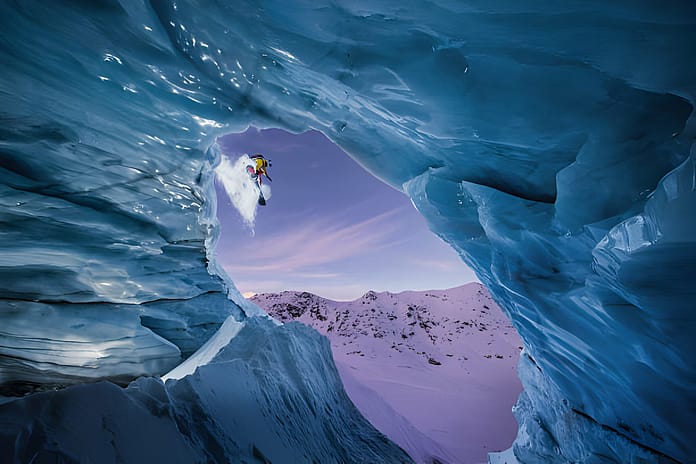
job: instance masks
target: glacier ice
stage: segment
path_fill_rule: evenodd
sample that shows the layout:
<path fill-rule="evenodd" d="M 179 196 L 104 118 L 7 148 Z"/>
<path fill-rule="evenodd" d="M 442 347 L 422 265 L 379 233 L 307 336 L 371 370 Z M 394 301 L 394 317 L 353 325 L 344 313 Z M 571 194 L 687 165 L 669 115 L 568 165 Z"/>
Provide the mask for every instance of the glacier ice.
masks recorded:
<path fill-rule="evenodd" d="M 362 462 L 391 464 L 412 462 L 404 452 L 371 427 L 348 399 L 333 362 L 328 341 L 317 333 L 298 323 L 281 326 L 266 318 L 252 318 L 245 324 L 226 323 L 211 341 L 217 346 L 215 339 L 233 340 L 221 349 L 206 351 L 213 356 L 192 374 L 164 382 L 154 377 L 142 377 L 123 389 L 107 382 L 75 386 L 55 392 L 44 392 L 0 405 L 0 460 L 7 463 L 44 462 L 161 462 L 186 464 L 199 463 L 262 462 L 314 462 L 329 463 Z"/>
<path fill-rule="evenodd" d="M 397 2 L 302 2 L 189 0 L 185 2 L 104 0 L 98 2 L 6 3 L 1 16 L 0 139 L 0 383 L 4 392 L 18 392 L 103 378 L 125 382 L 139 375 L 164 373 L 201 346 L 230 315 L 241 322 L 257 310 L 242 301 L 213 259 L 216 233 L 213 169 L 221 161 L 214 137 L 252 125 L 298 131 L 319 129 L 375 175 L 409 195 L 434 232 L 452 245 L 490 288 L 526 343 L 520 371 L 526 388 L 517 409 L 520 431 L 512 450 L 521 462 L 681 462 L 695 460 L 689 427 L 696 416 L 693 297 L 696 244 L 694 181 L 696 3 L 570 1 L 552 5 L 536 0 Z M 195 380 L 195 374 L 177 381 L 181 389 Z M 281 388 L 282 377 L 267 384 Z M 21 407 L 18 399 L 5 407 Z"/>

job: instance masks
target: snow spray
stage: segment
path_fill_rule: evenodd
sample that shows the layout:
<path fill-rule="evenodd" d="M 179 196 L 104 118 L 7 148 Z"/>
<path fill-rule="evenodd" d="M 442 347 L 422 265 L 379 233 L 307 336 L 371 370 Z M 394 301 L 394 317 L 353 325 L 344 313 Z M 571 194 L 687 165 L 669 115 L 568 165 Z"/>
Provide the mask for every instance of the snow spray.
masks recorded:
<path fill-rule="evenodd" d="M 217 180 L 224 188 L 232 204 L 240 214 L 246 224 L 253 230 L 258 203 L 259 195 L 259 189 L 256 181 L 251 178 L 246 171 L 246 166 L 254 166 L 255 162 L 250 159 L 248 155 L 243 155 L 234 162 L 222 154 L 220 163 L 215 170 Z M 271 197 L 271 187 L 264 183 L 261 187 L 264 198 L 267 200 Z"/>

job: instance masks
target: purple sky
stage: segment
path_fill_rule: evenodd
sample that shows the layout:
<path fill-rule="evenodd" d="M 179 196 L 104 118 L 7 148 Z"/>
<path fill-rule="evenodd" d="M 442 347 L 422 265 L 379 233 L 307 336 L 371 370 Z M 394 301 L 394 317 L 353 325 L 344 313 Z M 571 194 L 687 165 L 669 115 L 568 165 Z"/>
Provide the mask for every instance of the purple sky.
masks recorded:
<path fill-rule="evenodd" d="M 428 230 L 427 225 L 406 196 L 373 177 L 321 133 L 312 131 L 297 135 L 274 129 L 260 131 L 253 128 L 244 133 L 228 135 L 218 140 L 223 152 L 232 160 L 243 154 L 262 153 L 271 160 L 272 196 L 267 205 L 258 209 L 254 231 L 247 227 L 222 190 L 218 185 L 218 215 L 222 231 L 216 250 L 218 259 L 241 292 L 276 292 L 284 290 L 309 291 L 334 300 L 356 299 L 369 290 L 386 291 L 445 289 L 476 280 L 472 271 L 461 261 L 453 250 Z"/>

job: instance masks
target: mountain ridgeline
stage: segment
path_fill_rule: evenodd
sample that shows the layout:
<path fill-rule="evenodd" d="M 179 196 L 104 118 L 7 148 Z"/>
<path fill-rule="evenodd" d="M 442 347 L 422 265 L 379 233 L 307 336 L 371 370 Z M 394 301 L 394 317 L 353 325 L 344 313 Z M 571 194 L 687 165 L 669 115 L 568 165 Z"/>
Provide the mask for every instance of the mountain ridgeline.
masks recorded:
<path fill-rule="evenodd" d="M 414 353 L 430 364 L 455 363 L 464 364 L 476 358 L 516 360 L 521 345 L 511 324 L 483 286 L 477 283 L 472 283 L 454 289 L 395 293 L 369 291 L 355 301 L 334 301 L 306 292 L 267 293 L 255 295 L 251 300 L 281 322 L 296 320 L 311 326 L 330 338 L 333 348 L 348 355 L 375 357 L 385 347 L 387 356 L 395 356 L 399 353 Z"/>

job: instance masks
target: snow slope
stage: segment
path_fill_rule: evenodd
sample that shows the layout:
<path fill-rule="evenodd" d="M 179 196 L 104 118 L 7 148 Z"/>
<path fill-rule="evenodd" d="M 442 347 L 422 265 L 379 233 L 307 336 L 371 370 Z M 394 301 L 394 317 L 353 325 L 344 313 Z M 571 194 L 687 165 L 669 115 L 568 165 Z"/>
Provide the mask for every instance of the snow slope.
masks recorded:
<path fill-rule="evenodd" d="M 300 321 L 315 328 L 330 339 L 334 359 L 348 394 L 362 412 L 374 425 L 407 451 L 418 462 L 431 464 L 433 456 L 442 462 L 461 463 L 486 462 L 487 452 L 505 449 L 512 444 L 517 426 L 511 412 L 521 389 L 516 369 L 521 343 L 514 329 L 482 285 L 472 283 L 458 288 L 423 292 L 383 293 L 369 292 L 359 299 L 351 302 L 336 302 L 305 292 L 289 292 L 255 295 L 250 299 L 281 321 Z"/>

